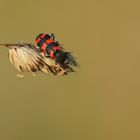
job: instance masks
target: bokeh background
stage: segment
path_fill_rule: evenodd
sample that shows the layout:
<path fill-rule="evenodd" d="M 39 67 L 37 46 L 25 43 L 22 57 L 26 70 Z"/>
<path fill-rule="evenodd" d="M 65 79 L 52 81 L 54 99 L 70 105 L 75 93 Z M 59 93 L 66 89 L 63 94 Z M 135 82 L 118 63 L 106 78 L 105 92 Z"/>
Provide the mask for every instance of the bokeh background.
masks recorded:
<path fill-rule="evenodd" d="M 76 68 L 76 72 L 66 76 L 55 76 L 38 73 L 35 78 L 30 73 L 25 74 L 25 79 L 20 79 L 16 77 L 17 72 L 10 63 L 7 54 L 7 48 L 0 48 L 0 139 L 3 140 L 87 140 L 139 140 L 140 138 L 140 38 L 140 2 L 137 0 L 117 0 L 115 1 L 109 0 L 25 0 L 0 0 L 0 43 L 30 42 L 34 43 L 35 38 L 40 32 L 49 33 L 55 33 L 57 39 L 67 50 L 72 51 L 80 64 L 80 68 Z"/>

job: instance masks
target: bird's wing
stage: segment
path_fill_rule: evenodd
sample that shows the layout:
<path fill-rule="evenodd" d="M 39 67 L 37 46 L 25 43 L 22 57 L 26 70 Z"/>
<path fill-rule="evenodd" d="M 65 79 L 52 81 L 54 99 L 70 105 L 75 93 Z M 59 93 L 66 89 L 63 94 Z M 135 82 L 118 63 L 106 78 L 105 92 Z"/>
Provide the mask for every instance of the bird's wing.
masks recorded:
<path fill-rule="evenodd" d="M 37 47 L 32 44 L 28 43 L 20 43 L 18 44 L 0 44 L 0 46 L 2 46 L 10 48 L 9 51 L 9 57 L 10 61 L 15 67 L 18 71 L 22 72 L 26 72 L 33 71 L 31 72 L 41 71 L 45 73 L 51 72 L 52 73 L 58 75 L 63 75 L 65 73 L 63 69 L 58 65 L 57 66 L 54 62 L 54 60 L 47 58 L 37 50 Z"/>

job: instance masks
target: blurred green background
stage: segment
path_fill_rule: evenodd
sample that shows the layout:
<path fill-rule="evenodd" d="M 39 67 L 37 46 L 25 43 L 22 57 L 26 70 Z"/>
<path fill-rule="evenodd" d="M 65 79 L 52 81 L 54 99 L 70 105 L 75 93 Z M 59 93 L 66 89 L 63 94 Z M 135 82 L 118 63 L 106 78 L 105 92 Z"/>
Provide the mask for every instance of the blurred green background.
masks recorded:
<path fill-rule="evenodd" d="M 62 77 L 38 73 L 35 78 L 30 73 L 26 75 L 24 79 L 20 79 L 16 77 L 17 72 L 9 62 L 7 55 L 7 48 L 0 49 L 0 99 L 0 139 L 3 140 L 130 140 L 140 140 L 140 38 L 140 2 L 135 0 L 118 0 L 114 1 L 110 0 L 56 0 L 52 1 L 48 0 L 0 0 L 0 43 L 15 42 L 34 42 L 36 36 L 41 32 L 48 33 L 55 33 L 57 39 L 68 51 L 72 51 L 80 64 L 80 68 L 70 75 Z"/>

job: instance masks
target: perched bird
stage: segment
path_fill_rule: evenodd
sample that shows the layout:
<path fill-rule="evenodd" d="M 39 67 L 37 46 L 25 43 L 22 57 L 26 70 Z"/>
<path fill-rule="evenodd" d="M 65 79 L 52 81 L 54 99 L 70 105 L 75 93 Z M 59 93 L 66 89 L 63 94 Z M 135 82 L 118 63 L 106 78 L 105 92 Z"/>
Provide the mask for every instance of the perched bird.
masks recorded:
<path fill-rule="evenodd" d="M 22 43 L 12 44 L 8 43 L 4 44 L 0 44 L 0 46 L 8 47 L 9 49 L 9 56 L 8 54 L 11 63 L 12 63 L 19 72 L 32 72 L 32 73 L 40 71 L 44 73 L 52 73 L 55 75 L 64 75 L 74 71 L 72 67 L 73 66 L 78 66 L 78 64 L 73 56 L 68 52 L 64 52 L 64 51 L 57 42 L 55 42 L 53 34 L 52 36 L 51 36 L 47 34 L 41 34 L 37 37 L 36 41 L 36 45 L 35 45 L 28 43 Z M 48 37 L 45 43 L 45 38 L 43 38 L 43 35 Z M 40 43 L 42 42 L 43 44 Z M 60 49 L 55 49 L 58 48 Z"/>

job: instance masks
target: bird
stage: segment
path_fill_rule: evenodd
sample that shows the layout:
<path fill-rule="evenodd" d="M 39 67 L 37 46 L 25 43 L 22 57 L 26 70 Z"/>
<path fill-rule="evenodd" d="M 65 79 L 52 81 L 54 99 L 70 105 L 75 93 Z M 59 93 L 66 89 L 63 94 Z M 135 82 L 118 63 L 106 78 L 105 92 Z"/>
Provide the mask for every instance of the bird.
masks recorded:
<path fill-rule="evenodd" d="M 20 72 L 30 72 L 34 74 L 34 73 L 38 72 L 42 72 L 46 74 L 51 73 L 54 75 L 62 75 L 60 76 L 66 75 L 70 72 L 74 72 L 74 69 L 72 68 L 72 64 L 74 66 L 78 66 L 78 64 L 75 59 L 76 58 L 72 56 L 71 53 L 63 51 L 63 50 L 57 52 L 53 52 L 60 55 L 58 58 L 58 56 L 53 58 L 48 55 L 46 55 L 46 52 L 42 51 L 40 46 L 36 43 L 36 45 L 35 45 L 32 43 L 2 43 L 1 45 L 0 43 L 0 47 L 5 47 L 9 48 L 8 54 L 11 64 Z M 48 50 L 47 46 L 48 47 L 46 43 L 46 47 Z M 22 77 L 21 75 L 18 77 Z M 49 36 L 50 35 L 46 34 L 47 35 Z M 53 46 L 52 49 L 54 49 Z M 52 37 L 54 37 L 53 35 Z M 58 60 L 59 58 L 59 62 Z"/>

